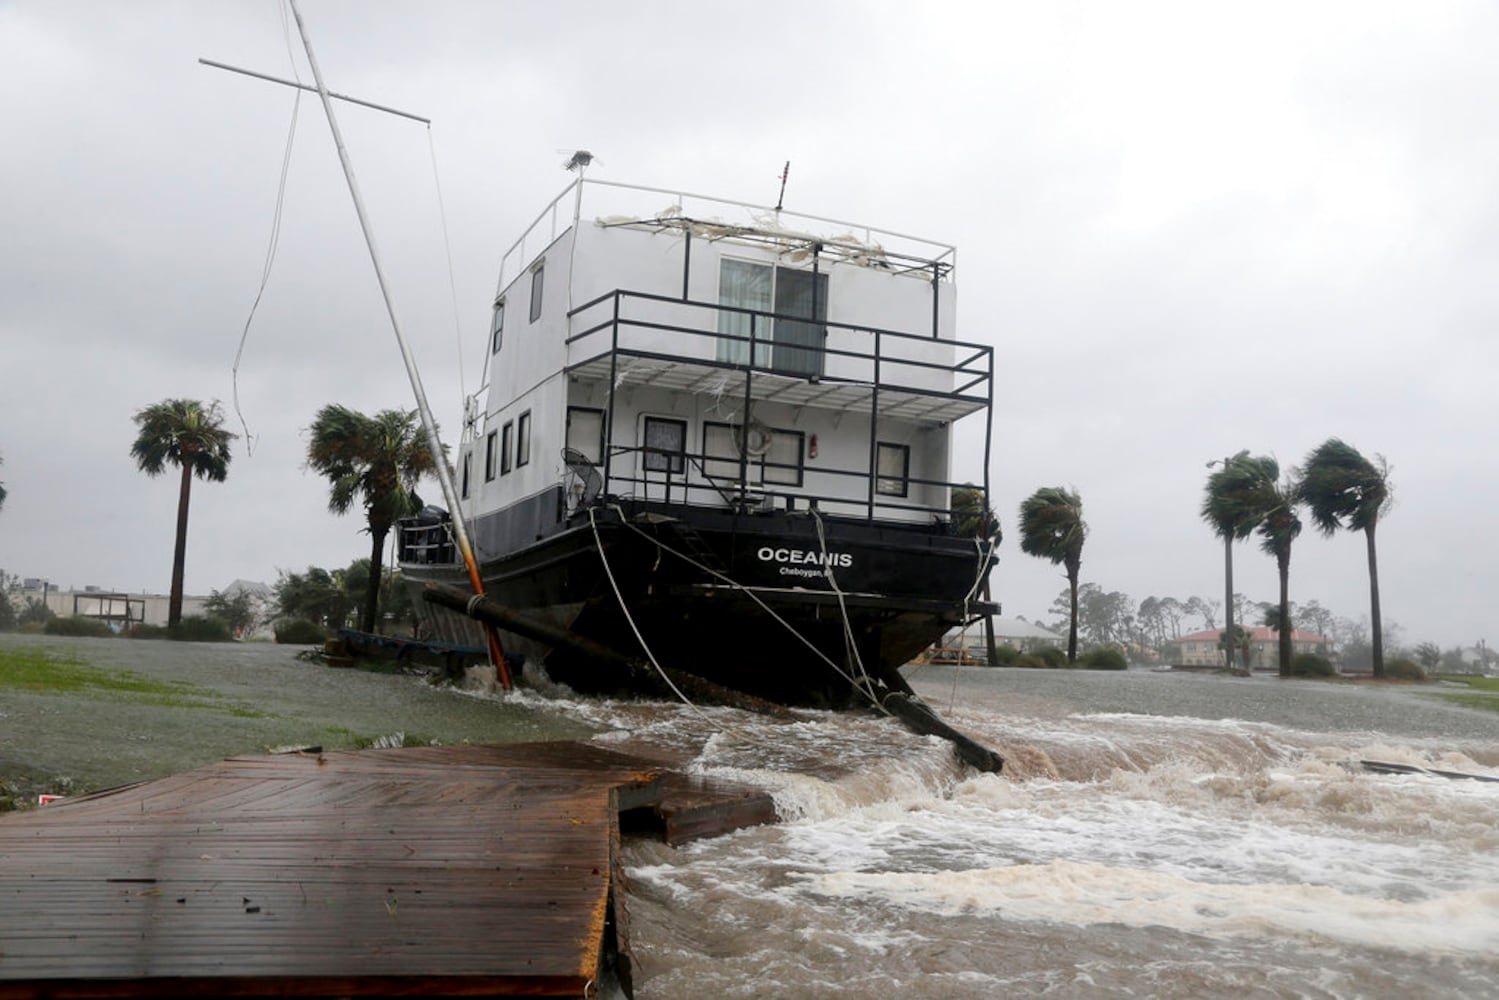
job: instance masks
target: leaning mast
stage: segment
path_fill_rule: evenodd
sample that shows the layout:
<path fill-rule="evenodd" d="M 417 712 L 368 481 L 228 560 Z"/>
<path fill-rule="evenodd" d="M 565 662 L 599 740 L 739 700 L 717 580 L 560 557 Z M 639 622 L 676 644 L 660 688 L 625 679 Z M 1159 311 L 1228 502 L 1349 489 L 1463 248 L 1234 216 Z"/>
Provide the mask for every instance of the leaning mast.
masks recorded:
<path fill-rule="evenodd" d="M 462 515 L 458 497 L 414 357 L 403 334 L 385 277 L 373 235 L 343 139 L 296 0 L 289 0 L 319 96 L 323 106 L 391 324 L 398 344 L 417 405 L 429 449 L 433 453 L 439 483 L 449 510 L 456 514 L 451 521 L 455 541 L 464 561 L 471 585 L 476 596 L 484 596 L 482 580 Z M 493 627 L 486 627 L 486 633 L 490 655 L 503 687 L 508 690 L 511 686 L 510 677 L 498 636 Z"/>

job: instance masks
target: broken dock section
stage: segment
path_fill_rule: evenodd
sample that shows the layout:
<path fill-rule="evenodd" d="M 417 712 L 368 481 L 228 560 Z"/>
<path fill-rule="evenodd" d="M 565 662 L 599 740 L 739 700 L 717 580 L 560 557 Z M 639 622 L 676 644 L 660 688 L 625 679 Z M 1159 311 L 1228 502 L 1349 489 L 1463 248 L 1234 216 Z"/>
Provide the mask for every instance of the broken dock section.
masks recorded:
<path fill-rule="evenodd" d="M 582 743 L 535 743 L 243 757 L 154 781 L 87 796 L 0 819 L 0 1000 L 42 997 L 504 995 L 591 997 L 610 976 L 631 993 L 628 927 L 619 845 L 622 818 L 631 830 L 649 827 L 670 843 L 776 820 L 773 805 L 764 791 L 677 774 L 661 764 Z"/>

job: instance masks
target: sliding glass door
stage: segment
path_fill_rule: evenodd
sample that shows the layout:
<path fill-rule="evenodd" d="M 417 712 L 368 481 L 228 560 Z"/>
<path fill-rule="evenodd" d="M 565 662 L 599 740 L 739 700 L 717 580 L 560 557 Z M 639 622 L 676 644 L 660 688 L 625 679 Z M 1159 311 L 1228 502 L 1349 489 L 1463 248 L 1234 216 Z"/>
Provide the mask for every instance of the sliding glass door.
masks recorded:
<path fill-rule="evenodd" d="M 827 312 L 827 276 L 807 271 L 725 258 L 721 263 L 719 304 L 754 311 L 755 366 L 802 377 L 816 377 L 822 375 L 824 328 Z M 718 360 L 743 365 L 748 359 L 752 316 L 747 312 L 720 312 L 719 333 Z M 772 321 L 764 314 L 770 311 L 783 317 Z"/>

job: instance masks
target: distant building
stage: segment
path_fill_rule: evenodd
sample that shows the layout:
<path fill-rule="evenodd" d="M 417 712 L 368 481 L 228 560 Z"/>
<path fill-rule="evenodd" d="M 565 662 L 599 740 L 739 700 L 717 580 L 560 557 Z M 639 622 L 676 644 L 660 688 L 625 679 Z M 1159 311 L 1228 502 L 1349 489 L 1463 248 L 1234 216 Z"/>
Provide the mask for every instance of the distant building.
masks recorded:
<path fill-rule="evenodd" d="M 62 589 L 41 578 L 25 578 L 19 587 L 4 595 L 19 613 L 33 600 L 41 601 L 57 617 L 87 617 L 103 620 L 119 632 L 140 624 L 162 626 L 167 624 L 170 605 L 170 595 L 115 591 L 92 585 L 77 589 Z M 272 589 L 264 583 L 236 580 L 221 591 L 230 596 L 242 591 L 247 592 L 254 598 L 257 608 L 263 612 L 275 601 Z M 207 596 L 183 595 L 183 616 L 203 615 Z M 258 626 L 250 634 L 269 633 L 263 627 Z"/>
<path fill-rule="evenodd" d="M 1181 666 L 1225 666 L 1225 650 L 1220 646 L 1223 629 L 1209 629 L 1182 636 L 1168 643 L 1168 659 L 1171 664 Z M 1248 635 L 1248 669 L 1253 670 L 1277 670 L 1279 662 L 1279 633 L 1265 625 L 1243 629 Z M 1292 656 L 1306 653 L 1327 656 L 1328 641 L 1324 636 L 1296 629 L 1291 632 Z M 1235 653 L 1235 666 L 1242 666 L 1242 645 Z"/>
<path fill-rule="evenodd" d="M 1066 638 L 1044 627 L 1019 618 L 996 617 L 992 619 L 996 644 L 1009 647 L 1021 652 L 1029 652 L 1046 647 L 1065 647 Z M 984 625 L 981 621 L 968 626 L 966 630 L 956 630 L 947 634 L 942 643 L 944 648 L 957 649 L 961 644 L 976 658 L 982 661 L 986 656 Z"/>

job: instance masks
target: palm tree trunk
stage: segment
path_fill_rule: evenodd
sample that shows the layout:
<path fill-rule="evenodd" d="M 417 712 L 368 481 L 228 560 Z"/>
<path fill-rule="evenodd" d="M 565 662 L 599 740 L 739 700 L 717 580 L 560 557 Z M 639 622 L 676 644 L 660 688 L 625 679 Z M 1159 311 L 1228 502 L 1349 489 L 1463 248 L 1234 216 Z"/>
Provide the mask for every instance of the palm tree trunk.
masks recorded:
<path fill-rule="evenodd" d="M 1070 599 L 1070 613 L 1068 643 L 1068 660 L 1069 666 L 1075 664 L 1077 652 L 1079 599 L 1078 590 L 1078 570 L 1069 565 L 1068 572 Z"/>
<path fill-rule="evenodd" d="M 383 574 L 382 560 L 384 540 L 388 532 L 387 528 L 378 528 L 371 525 L 372 548 L 370 562 L 370 573 L 364 609 L 361 615 L 361 631 L 373 634 L 376 630 L 376 624 L 378 613 L 380 582 Z"/>
<path fill-rule="evenodd" d="M 1277 553 L 1277 562 L 1279 578 L 1279 623 L 1278 642 L 1279 676 L 1289 678 L 1293 647 L 1292 625 L 1289 610 L 1289 566 L 1290 554 L 1288 550 L 1283 553 Z"/>
<path fill-rule="evenodd" d="M 1232 672 L 1234 665 L 1234 650 L 1236 639 L 1234 628 L 1233 601 L 1232 551 L 1233 535 L 1229 531 L 1225 536 L 1225 638 L 1224 645 L 1226 670 Z"/>
<path fill-rule="evenodd" d="M 1371 521 L 1365 528 L 1370 588 L 1372 641 L 1371 640 L 1373 677 L 1384 678 L 1383 640 L 1378 581 L 1375 536 L 1375 522 Z"/>
<path fill-rule="evenodd" d="M 180 623 L 182 616 L 186 546 L 190 496 L 193 468 L 191 462 L 184 460 L 181 464 L 181 475 L 172 576 L 169 601 L 168 628 L 175 627 Z"/>

